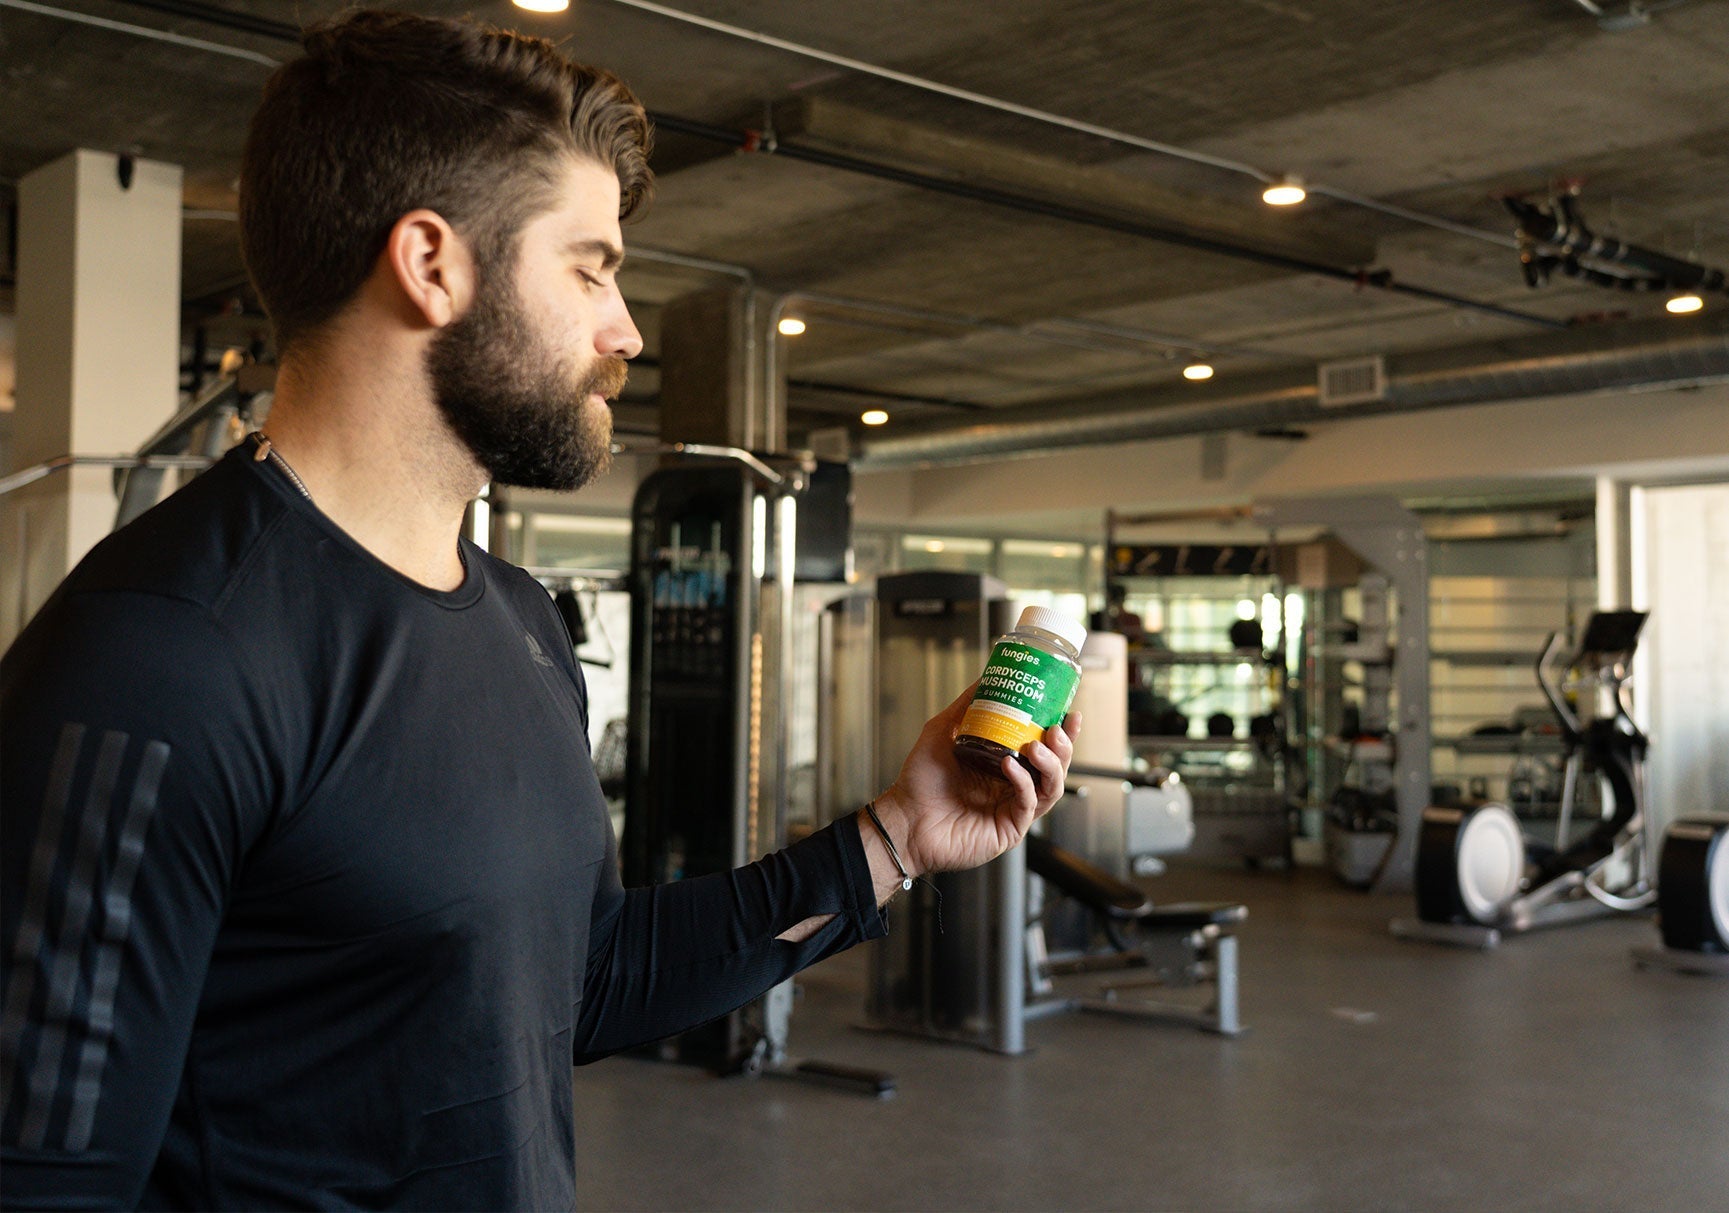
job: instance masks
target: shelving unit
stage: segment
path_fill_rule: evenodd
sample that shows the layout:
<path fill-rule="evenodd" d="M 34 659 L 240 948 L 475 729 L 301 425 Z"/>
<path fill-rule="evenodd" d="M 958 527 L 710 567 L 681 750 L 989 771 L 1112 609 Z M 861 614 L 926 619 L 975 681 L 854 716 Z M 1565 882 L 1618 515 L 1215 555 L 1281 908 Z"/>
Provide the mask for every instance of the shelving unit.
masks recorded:
<path fill-rule="evenodd" d="M 1289 535 L 1310 527 L 1313 540 L 1292 545 L 1292 581 L 1301 594 L 1302 611 L 1293 680 L 1291 744 L 1303 761 L 1301 826 L 1307 847 L 1319 841 L 1328 864 L 1345 879 L 1391 893 L 1413 887 L 1417 833 L 1430 798 L 1429 587 L 1428 553 L 1421 521 L 1394 498 L 1275 499 L 1256 503 L 1256 516 Z"/>
<path fill-rule="evenodd" d="M 1366 565 L 1355 573 L 1355 584 L 1312 590 L 1303 643 L 1309 776 L 1304 807 L 1321 820 L 1319 830 L 1330 867 L 1350 884 L 1368 884 L 1380 870 L 1399 827 L 1397 770 L 1400 744 L 1428 744 L 1409 723 L 1401 730 L 1394 675 L 1399 649 L 1393 639 L 1398 610 L 1390 577 Z"/>
<path fill-rule="evenodd" d="M 1269 861 L 1288 864 L 1291 854 L 1291 825 L 1281 761 L 1263 754 L 1251 742 L 1217 743 L 1207 739 L 1131 737 L 1136 755 L 1179 772 L 1193 797 L 1196 836 L 1190 852 L 1205 858 L 1239 860 L 1255 865 Z"/>
<path fill-rule="evenodd" d="M 1193 796 L 1196 837 L 1191 852 L 1206 859 L 1289 862 L 1290 822 L 1284 761 L 1285 699 L 1283 589 L 1271 536 L 1254 543 L 1137 543 L 1121 541 L 1119 527 L 1133 527 L 1138 519 L 1113 516 L 1107 523 L 1106 602 L 1118 601 L 1144 632 L 1128 626 L 1131 679 L 1130 746 L 1137 756 L 1179 772 Z M 1230 627 L 1247 622 L 1256 627 L 1260 644 L 1232 647 Z M 1209 735 L 1208 718 L 1221 714 L 1231 719 L 1231 735 Z"/>

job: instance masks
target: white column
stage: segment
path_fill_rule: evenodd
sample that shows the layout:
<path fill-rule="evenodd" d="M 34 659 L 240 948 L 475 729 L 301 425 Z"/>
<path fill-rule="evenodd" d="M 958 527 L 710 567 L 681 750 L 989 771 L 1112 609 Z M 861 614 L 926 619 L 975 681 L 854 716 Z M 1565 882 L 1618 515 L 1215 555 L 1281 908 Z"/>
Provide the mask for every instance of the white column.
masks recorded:
<path fill-rule="evenodd" d="M 1629 606 L 1651 612 L 1635 662 L 1634 716 L 1652 739 L 1647 770 L 1648 810 L 1659 831 L 1679 816 L 1729 809 L 1729 627 L 1724 624 L 1723 604 L 1729 600 L 1729 483 L 1635 489 L 1633 586 Z"/>
<path fill-rule="evenodd" d="M 1595 529 L 1597 557 L 1598 607 L 1605 610 L 1624 609 L 1629 606 L 1632 587 L 1631 561 L 1632 555 L 1629 483 L 1600 475 L 1596 481 Z"/>
<path fill-rule="evenodd" d="M 79 149 L 27 175 L 19 182 L 16 399 L 12 471 L 65 454 L 130 453 L 172 415 L 178 403 L 182 170 L 178 166 L 137 159 L 127 185 L 123 185 L 116 155 Z M 73 565 L 112 528 L 117 504 L 109 470 L 73 468 L 0 500 L 0 644 L 7 644 Z"/>

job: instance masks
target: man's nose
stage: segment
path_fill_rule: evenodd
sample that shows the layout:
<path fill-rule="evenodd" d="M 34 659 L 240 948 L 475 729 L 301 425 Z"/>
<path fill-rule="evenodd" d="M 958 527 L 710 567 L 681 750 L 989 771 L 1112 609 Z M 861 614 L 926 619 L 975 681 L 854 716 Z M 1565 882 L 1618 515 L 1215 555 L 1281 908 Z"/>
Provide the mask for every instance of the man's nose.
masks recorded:
<path fill-rule="evenodd" d="M 617 295 L 615 287 L 615 306 L 611 309 L 606 322 L 602 324 L 596 334 L 596 349 L 599 354 L 632 360 L 642 352 L 643 342 L 640 334 L 621 295 Z"/>

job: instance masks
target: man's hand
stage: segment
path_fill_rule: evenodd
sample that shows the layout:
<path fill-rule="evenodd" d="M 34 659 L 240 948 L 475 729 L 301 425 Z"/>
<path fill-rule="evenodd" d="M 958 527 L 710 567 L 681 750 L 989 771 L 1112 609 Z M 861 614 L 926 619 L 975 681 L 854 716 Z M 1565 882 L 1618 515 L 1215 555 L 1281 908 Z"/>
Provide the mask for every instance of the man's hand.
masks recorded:
<path fill-rule="evenodd" d="M 1011 755 L 1001 757 L 1001 778 L 956 758 L 952 744 L 975 688 L 970 688 L 927 723 L 893 785 L 875 801 L 876 810 L 911 875 L 972 868 L 993 859 L 1021 841 L 1031 824 L 1061 798 L 1080 720 L 1073 713 L 1059 726 L 1048 729 L 1042 740 L 1028 743 L 1021 752 L 1037 774 L 1037 782 Z M 884 898 L 899 882 L 885 851 L 879 855 L 880 839 L 868 818 L 861 818 L 860 827 L 875 875 L 885 868 L 890 883 L 877 882 Z"/>

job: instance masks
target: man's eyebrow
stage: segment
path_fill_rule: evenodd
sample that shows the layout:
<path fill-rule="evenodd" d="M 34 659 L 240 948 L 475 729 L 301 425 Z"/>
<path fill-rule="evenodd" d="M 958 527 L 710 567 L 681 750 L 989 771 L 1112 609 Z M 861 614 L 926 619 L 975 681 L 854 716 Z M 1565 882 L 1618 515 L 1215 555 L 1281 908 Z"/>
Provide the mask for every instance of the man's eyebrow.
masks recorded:
<path fill-rule="evenodd" d="M 624 251 L 619 247 L 602 238 L 577 238 L 565 246 L 567 254 L 574 257 L 598 257 L 601 263 L 600 268 L 607 271 L 617 270 L 623 264 L 625 257 Z"/>

